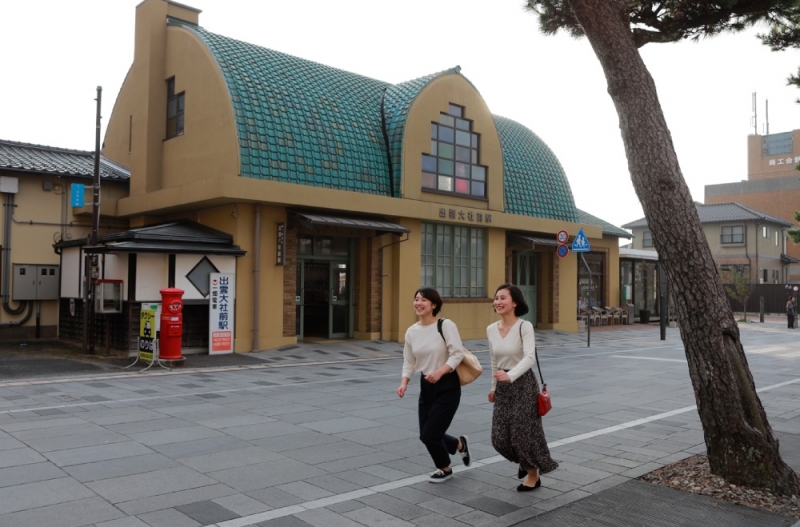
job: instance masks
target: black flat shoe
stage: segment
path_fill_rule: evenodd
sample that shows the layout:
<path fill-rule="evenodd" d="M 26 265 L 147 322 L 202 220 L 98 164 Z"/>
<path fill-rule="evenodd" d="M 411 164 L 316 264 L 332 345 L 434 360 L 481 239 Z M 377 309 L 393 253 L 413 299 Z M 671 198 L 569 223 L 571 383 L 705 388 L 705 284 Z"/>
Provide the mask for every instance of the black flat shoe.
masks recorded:
<path fill-rule="evenodd" d="M 526 471 L 520 468 L 518 469 L 518 473 L 517 475 L 518 479 L 523 479 L 528 476 L 527 471 Z"/>
<path fill-rule="evenodd" d="M 521 484 L 517 487 L 517 491 L 520 492 L 529 492 L 541 487 L 541 476 L 537 481 L 535 485 L 532 487 Z"/>

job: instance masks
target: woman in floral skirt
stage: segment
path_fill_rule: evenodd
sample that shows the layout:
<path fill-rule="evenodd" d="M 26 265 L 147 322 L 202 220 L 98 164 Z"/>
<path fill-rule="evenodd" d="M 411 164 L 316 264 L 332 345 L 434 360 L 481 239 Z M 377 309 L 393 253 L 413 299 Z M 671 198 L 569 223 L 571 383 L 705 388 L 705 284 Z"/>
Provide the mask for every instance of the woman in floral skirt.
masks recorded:
<path fill-rule="evenodd" d="M 518 477 L 526 480 L 517 487 L 518 492 L 529 492 L 541 486 L 540 473 L 549 473 L 559 466 L 551 457 L 538 411 L 537 397 L 540 389 L 532 369 L 535 362 L 535 341 L 533 325 L 520 319 L 529 309 L 519 288 L 509 284 L 502 284 L 496 291 L 493 305 L 496 312 L 502 319 L 487 327 L 493 376 L 488 401 L 495 404 L 493 415 L 491 436 L 492 444 L 497 452 L 510 461 L 519 465 Z"/>

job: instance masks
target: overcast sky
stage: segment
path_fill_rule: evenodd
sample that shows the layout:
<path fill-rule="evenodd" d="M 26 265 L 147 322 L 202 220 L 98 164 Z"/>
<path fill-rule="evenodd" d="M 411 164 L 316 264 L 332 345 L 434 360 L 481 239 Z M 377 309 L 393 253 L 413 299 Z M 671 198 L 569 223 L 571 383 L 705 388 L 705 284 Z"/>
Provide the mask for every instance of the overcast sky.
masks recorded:
<path fill-rule="evenodd" d="M 516 120 L 531 129 L 548 144 L 564 167 L 578 207 L 618 226 L 644 216 L 630 181 L 615 110 L 606 90 L 605 78 L 588 42 L 563 35 L 548 38 L 539 33 L 536 15 L 524 12 L 522 0 L 406 0 L 400 3 L 368 0 L 182 0 L 186 4 L 201 9 L 200 22 L 207 30 L 395 84 L 458 65 L 480 92 L 493 113 Z M 0 139 L 87 150 L 94 150 L 96 85 L 103 86 L 103 131 L 133 56 L 134 17 L 137 0 L 0 0 Z M 764 133 L 765 101 L 769 101 L 769 132 L 778 133 L 800 128 L 800 90 L 786 86 L 786 77 L 800 67 L 800 51 L 773 53 L 756 39 L 754 31 L 692 43 L 646 45 L 641 52 L 656 82 L 681 166 L 695 201 L 704 201 L 704 185 L 746 180 L 746 137 L 755 131 L 752 122 L 752 92 L 758 92 L 758 133 Z"/>

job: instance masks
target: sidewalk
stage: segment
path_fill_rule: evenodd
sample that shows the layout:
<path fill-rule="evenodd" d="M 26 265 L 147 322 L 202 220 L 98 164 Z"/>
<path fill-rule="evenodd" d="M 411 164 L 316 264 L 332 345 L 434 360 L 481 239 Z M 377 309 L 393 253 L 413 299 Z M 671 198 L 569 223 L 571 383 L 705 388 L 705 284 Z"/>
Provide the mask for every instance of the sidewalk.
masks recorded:
<path fill-rule="evenodd" d="M 555 409 L 545 418 L 545 432 L 559 469 L 543 476 L 543 488 L 523 496 L 515 491 L 514 467 L 494 453 L 489 438 L 491 415 L 483 379 L 466 387 L 452 430 L 469 435 L 474 461 L 469 469 L 456 462 L 454 479 L 440 486 L 427 483 L 430 462 L 416 436 L 416 383 L 403 400 L 394 395 L 403 348 L 399 343 L 376 341 L 317 341 L 251 354 L 217 357 L 191 356 L 187 368 L 170 372 L 156 369 L 140 374 L 108 369 L 0 380 L 0 526 L 49 525 L 82 527 L 207 526 L 387 526 L 628 525 L 794 526 L 795 519 L 645 483 L 636 478 L 662 466 L 705 450 L 678 331 L 670 328 L 662 342 L 658 325 L 613 326 L 592 332 L 592 347 L 586 347 L 586 335 L 537 330 L 537 345 Z M 778 321 L 743 326 L 742 335 L 751 369 L 786 462 L 800 470 L 800 420 L 796 402 L 800 394 L 800 371 L 794 334 Z M 465 342 L 488 367 L 485 339 Z"/>

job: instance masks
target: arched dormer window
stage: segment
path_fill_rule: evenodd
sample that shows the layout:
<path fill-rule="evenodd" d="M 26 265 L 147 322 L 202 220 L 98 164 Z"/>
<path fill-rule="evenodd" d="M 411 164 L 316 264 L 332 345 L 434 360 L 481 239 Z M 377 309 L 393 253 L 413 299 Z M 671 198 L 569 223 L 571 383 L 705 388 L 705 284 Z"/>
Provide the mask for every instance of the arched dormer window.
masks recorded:
<path fill-rule="evenodd" d="M 486 199 L 487 167 L 479 164 L 480 158 L 480 135 L 472 131 L 473 121 L 464 117 L 464 107 L 450 103 L 447 113 L 441 113 L 438 122 L 431 122 L 431 143 L 430 152 L 422 155 L 422 189 L 426 191 L 446 193 L 481 199 Z"/>

